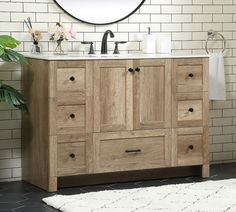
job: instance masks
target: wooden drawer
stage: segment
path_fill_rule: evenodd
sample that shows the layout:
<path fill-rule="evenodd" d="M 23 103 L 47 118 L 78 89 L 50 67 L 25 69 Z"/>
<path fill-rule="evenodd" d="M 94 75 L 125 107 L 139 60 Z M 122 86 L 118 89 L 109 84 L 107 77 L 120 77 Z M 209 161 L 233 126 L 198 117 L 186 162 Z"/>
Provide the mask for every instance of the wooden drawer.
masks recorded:
<path fill-rule="evenodd" d="M 181 65 L 183 66 L 178 66 L 177 75 L 177 84 L 178 86 L 182 86 L 182 85 L 190 87 L 193 86 L 199 86 L 199 87 L 203 85 L 203 72 L 202 65 Z"/>
<path fill-rule="evenodd" d="M 61 134 L 76 133 L 81 133 L 85 132 L 85 105 L 78 105 L 76 106 L 58 106 L 57 109 L 57 133 Z"/>
<path fill-rule="evenodd" d="M 145 132 L 138 132 L 138 136 L 133 133 L 123 133 L 124 136 L 117 136 L 114 134 L 109 134 L 95 135 L 98 137 L 95 139 L 96 147 L 96 158 L 95 160 L 97 163 L 95 170 L 95 172 L 102 172 L 123 171 L 130 170 L 147 169 L 160 167 L 164 167 L 168 161 L 168 150 L 167 135 L 163 133 L 164 134 L 158 134 L 157 132 L 153 132 L 152 131 L 153 135 L 145 136 Z"/>
<path fill-rule="evenodd" d="M 205 93 L 177 93 L 175 96 L 173 104 L 173 109 L 172 114 L 173 114 L 172 118 L 174 127 L 183 127 L 206 126 L 208 123 L 207 115 L 208 113 L 208 93 L 204 92 Z"/>
<path fill-rule="evenodd" d="M 175 82 L 177 92 L 194 92 L 207 91 L 208 70 L 208 61 L 204 59 L 199 58 L 197 59 L 179 59 L 174 60 L 174 64 L 173 69 L 174 69 L 173 73 L 174 73 L 173 77 L 173 81 Z"/>
<path fill-rule="evenodd" d="M 177 140 L 177 155 L 178 165 L 199 165 L 203 163 L 203 135 L 201 134 L 197 134 L 195 135 L 178 135 Z"/>
<path fill-rule="evenodd" d="M 85 68 L 81 67 L 82 68 L 58 68 L 57 71 L 57 105 L 76 104 L 85 104 L 85 95 L 86 97 L 85 90 Z"/>
<path fill-rule="evenodd" d="M 85 68 L 58 68 L 57 71 L 57 90 L 60 91 L 76 91 L 85 89 Z"/>
<path fill-rule="evenodd" d="M 75 142 L 69 143 L 65 142 L 67 143 L 59 143 L 57 149 L 57 172 L 58 176 L 65 176 L 74 175 L 87 172 L 86 171 L 86 153 L 85 142 Z"/>
<path fill-rule="evenodd" d="M 202 100 L 184 100 L 182 101 L 178 101 L 177 103 L 177 107 L 178 115 L 177 113 L 178 121 L 197 121 L 202 120 Z"/>

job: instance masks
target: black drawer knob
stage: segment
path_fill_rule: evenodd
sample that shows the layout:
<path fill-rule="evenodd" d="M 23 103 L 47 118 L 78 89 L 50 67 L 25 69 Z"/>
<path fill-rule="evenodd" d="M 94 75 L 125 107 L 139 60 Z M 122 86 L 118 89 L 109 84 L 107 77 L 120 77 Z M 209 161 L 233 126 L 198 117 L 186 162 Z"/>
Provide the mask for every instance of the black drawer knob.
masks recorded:
<path fill-rule="evenodd" d="M 136 72 L 140 72 L 140 68 L 138 67 L 136 68 L 135 69 Z"/>
<path fill-rule="evenodd" d="M 71 81 L 75 81 L 75 77 L 73 76 L 72 76 L 68 79 Z"/>
<path fill-rule="evenodd" d="M 72 152 L 69 156 L 71 157 L 69 158 L 75 158 L 75 154 L 73 153 Z"/>
<path fill-rule="evenodd" d="M 194 109 L 193 108 L 189 108 L 189 110 L 188 111 L 192 113 L 193 111 L 194 113 Z"/>
<path fill-rule="evenodd" d="M 193 145 L 189 145 L 188 147 L 191 151 L 192 149 L 193 151 L 194 147 Z"/>
<path fill-rule="evenodd" d="M 188 74 L 189 78 L 193 78 L 194 76 L 194 74 L 190 73 L 189 72 L 189 76 Z"/>
<path fill-rule="evenodd" d="M 134 69 L 133 68 L 129 68 L 128 71 L 132 73 L 134 72 Z"/>
<path fill-rule="evenodd" d="M 70 114 L 70 118 L 74 119 L 75 118 L 75 114 L 71 113 L 73 114 Z"/>

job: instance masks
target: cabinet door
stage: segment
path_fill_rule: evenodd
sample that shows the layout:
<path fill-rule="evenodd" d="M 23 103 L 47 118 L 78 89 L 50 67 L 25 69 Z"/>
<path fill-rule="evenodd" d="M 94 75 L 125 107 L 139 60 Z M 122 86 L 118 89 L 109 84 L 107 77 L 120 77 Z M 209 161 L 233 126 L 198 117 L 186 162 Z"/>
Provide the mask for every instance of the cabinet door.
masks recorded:
<path fill-rule="evenodd" d="M 132 61 L 128 60 L 107 60 L 105 61 L 96 61 L 94 64 L 94 131 L 97 132 L 120 131 L 123 130 L 132 130 L 132 84 L 133 74 L 127 70 L 132 67 Z"/>
<path fill-rule="evenodd" d="M 95 160 L 94 169 L 95 173 L 107 172 L 120 171 L 135 170 L 144 169 L 150 169 L 163 167 L 170 166 L 170 130 L 164 129 L 158 130 L 151 130 L 131 131 L 104 133 L 94 133 L 93 137 L 94 151 L 94 162 Z"/>
<path fill-rule="evenodd" d="M 160 59 L 156 60 L 134 60 L 134 69 L 136 70 L 134 76 L 134 129 L 145 129 L 166 128 L 171 126 L 171 61 L 167 59 Z"/>

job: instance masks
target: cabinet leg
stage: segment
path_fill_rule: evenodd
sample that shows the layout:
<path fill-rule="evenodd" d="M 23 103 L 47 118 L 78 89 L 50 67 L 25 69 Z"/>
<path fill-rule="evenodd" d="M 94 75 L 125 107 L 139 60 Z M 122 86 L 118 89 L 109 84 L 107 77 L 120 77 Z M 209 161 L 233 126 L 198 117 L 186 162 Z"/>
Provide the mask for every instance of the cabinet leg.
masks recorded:
<path fill-rule="evenodd" d="M 209 168 L 209 164 L 205 165 L 203 165 L 202 168 L 202 178 L 206 178 L 210 176 L 210 172 L 209 174 L 210 171 Z"/>
<path fill-rule="evenodd" d="M 56 192 L 57 190 L 57 177 L 50 177 L 49 180 L 49 186 L 48 191 L 51 192 Z"/>

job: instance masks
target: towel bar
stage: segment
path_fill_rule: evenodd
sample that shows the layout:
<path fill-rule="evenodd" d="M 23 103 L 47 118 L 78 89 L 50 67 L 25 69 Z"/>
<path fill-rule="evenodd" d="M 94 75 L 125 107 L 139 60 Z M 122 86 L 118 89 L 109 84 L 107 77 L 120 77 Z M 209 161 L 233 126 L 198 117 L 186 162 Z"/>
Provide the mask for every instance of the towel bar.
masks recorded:
<path fill-rule="evenodd" d="M 207 33 L 208 37 L 207 37 L 205 45 L 205 49 L 208 55 L 209 53 L 208 46 L 208 42 L 209 40 L 213 40 L 214 38 L 219 37 L 221 38 L 223 42 L 223 46 L 222 53 L 225 51 L 226 43 L 226 41 L 223 35 L 220 33 L 213 30 L 209 30 Z"/>

